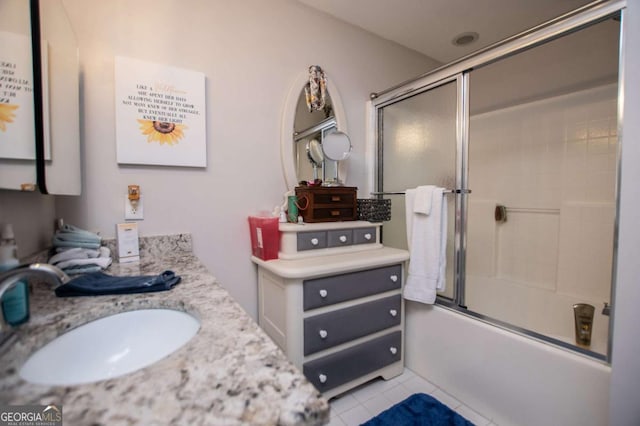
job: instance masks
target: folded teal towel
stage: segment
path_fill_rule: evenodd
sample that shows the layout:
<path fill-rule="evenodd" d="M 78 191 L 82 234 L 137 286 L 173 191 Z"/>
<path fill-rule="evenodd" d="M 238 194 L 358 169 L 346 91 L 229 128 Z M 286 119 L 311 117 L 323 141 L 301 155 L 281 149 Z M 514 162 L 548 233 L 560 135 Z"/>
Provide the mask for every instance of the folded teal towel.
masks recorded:
<path fill-rule="evenodd" d="M 60 239 L 56 233 L 52 240 L 52 245 L 55 247 L 69 247 L 78 248 L 97 249 L 100 247 L 100 243 L 90 242 L 76 241 L 70 240 L 68 241 Z"/>
<path fill-rule="evenodd" d="M 137 276 L 125 277 L 112 276 L 99 272 L 90 273 L 73 279 L 66 284 L 56 288 L 55 292 L 58 297 L 87 296 L 94 295 L 109 295 L 141 293 L 163 291 L 169 290 L 179 283 L 182 278 L 171 271 L 168 270 L 156 276 Z"/>
<path fill-rule="evenodd" d="M 102 267 L 98 265 L 88 265 L 84 266 L 72 267 L 63 269 L 63 270 L 68 276 L 75 275 L 93 273 L 102 271 Z"/>
<path fill-rule="evenodd" d="M 72 225 L 65 224 L 63 227 L 54 234 L 52 241 L 54 247 L 77 247 L 93 249 L 100 247 L 102 239 L 99 235 L 79 228 Z"/>

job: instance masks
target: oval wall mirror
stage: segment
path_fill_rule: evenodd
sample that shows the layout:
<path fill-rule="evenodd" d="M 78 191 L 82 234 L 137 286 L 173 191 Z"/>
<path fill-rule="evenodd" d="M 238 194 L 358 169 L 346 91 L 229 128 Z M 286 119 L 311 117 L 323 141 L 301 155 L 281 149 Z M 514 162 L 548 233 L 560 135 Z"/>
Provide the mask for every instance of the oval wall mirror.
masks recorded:
<path fill-rule="evenodd" d="M 324 180 L 324 176 L 332 177 L 338 167 L 343 180 L 346 175 L 346 164 L 337 162 L 326 158 L 322 146 L 324 140 L 331 132 L 340 131 L 346 134 L 347 130 L 345 114 L 341 99 L 336 88 L 331 84 L 331 80 L 327 79 L 325 108 L 310 113 L 306 105 L 306 98 L 304 88 L 309 79 L 309 74 L 306 70 L 297 77 L 288 94 L 285 104 L 283 115 L 281 131 L 281 158 L 283 174 L 288 191 L 292 191 L 300 181 L 310 181 L 317 178 Z"/>

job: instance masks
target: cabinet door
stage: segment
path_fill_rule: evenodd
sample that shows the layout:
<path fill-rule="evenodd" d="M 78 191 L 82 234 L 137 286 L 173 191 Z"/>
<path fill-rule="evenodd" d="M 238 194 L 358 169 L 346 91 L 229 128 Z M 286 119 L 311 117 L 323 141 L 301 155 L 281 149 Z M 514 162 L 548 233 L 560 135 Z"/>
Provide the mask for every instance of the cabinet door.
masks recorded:
<path fill-rule="evenodd" d="M 303 284 L 303 307 L 304 311 L 341 302 L 400 288 L 402 282 L 401 275 L 402 269 L 400 264 L 389 266 L 310 280 L 305 280 Z"/>
<path fill-rule="evenodd" d="M 366 228 L 357 228 L 353 230 L 353 244 L 367 244 L 376 242 L 376 227 L 368 227 Z"/>
<path fill-rule="evenodd" d="M 343 229 L 339 230 L 331 230 L 327 232 L 327 247 L 338 247 L 351 245 L 353 242 L 353 231 L 350 229 Z"/>
<path fill-rule="evenodd" d="M 401 317 L 401 296 L 397 295 L 382 299 L 304 319 L 304 356 L 308 355 L 393 326 L 399 325 Z"/>
<path fill-rule="evenodd" d="M 327 248 L 327 235 L 325 231 L 317 231 L 313 232 L 301 232 L 297 234 L 297 250 L 300 251 L 316 249 L 323 248 Z"/>
<path fill-rule="evenodd" d="M 303 364 L 303 373 L 307 378 L 320 392 L 324 392 L 393 363 L 401 360 L 402 335 L 399 330 L 364 343 L 307 363 Z"/>

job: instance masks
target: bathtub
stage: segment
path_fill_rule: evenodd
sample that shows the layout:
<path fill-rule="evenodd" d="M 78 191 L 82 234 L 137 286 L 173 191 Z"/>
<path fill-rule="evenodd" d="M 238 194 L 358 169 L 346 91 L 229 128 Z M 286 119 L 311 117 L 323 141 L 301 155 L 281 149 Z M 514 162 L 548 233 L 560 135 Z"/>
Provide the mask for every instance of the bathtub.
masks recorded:
<path fill-rule="evenodd" d="M 408 368 L 451 393 L 456 398 L 474 408 L 498 425 L 538 426 L 543 424 L 554 425 L 587 425 L 600 426 L 608 423 L 610 368 L 605 362 L 509 331 L 438 305 L 431 306 L 406 301 L 405 363 Z"/>

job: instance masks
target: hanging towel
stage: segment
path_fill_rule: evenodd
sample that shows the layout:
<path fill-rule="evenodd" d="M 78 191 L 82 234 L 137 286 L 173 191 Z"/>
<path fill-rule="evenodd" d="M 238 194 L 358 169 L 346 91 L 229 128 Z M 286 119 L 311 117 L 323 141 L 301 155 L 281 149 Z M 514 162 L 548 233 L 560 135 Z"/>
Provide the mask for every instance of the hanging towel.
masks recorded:
<path fill-rule="evenodd" d="M 171 271 L 168 270 L 156 276 L 123 276 L 125 277 L 112 276 L 99 272 L 90 273 L 74 279 L 63 285 L 55 289 L 56 296 L 63 297 L 101 295 L 111 295 L 141 293 L 163 291 L 169 290 L 179 283 L 182 278 Z"/>
<path fill-rule="evenodd" d="M 428 185 L 430 186 L 421 186 L 415 189 L 415 195 L 413 205 L 413 212 L 425 215 L 430 215 L 432 207 L 432 198 L 433 192 L 436 187 Z"/>
<path fill-rule="evenodd" d="M 430 304 L 435 302 L 436 292 L 444 290 L 445 286 L 447 229 L 447 204 L 444 198 L 444 189 L 430 185 L 406 190 L 406 216 L 407 238 L 410 257 L 407 279 L 403 294 L 405 299 Z"/>

